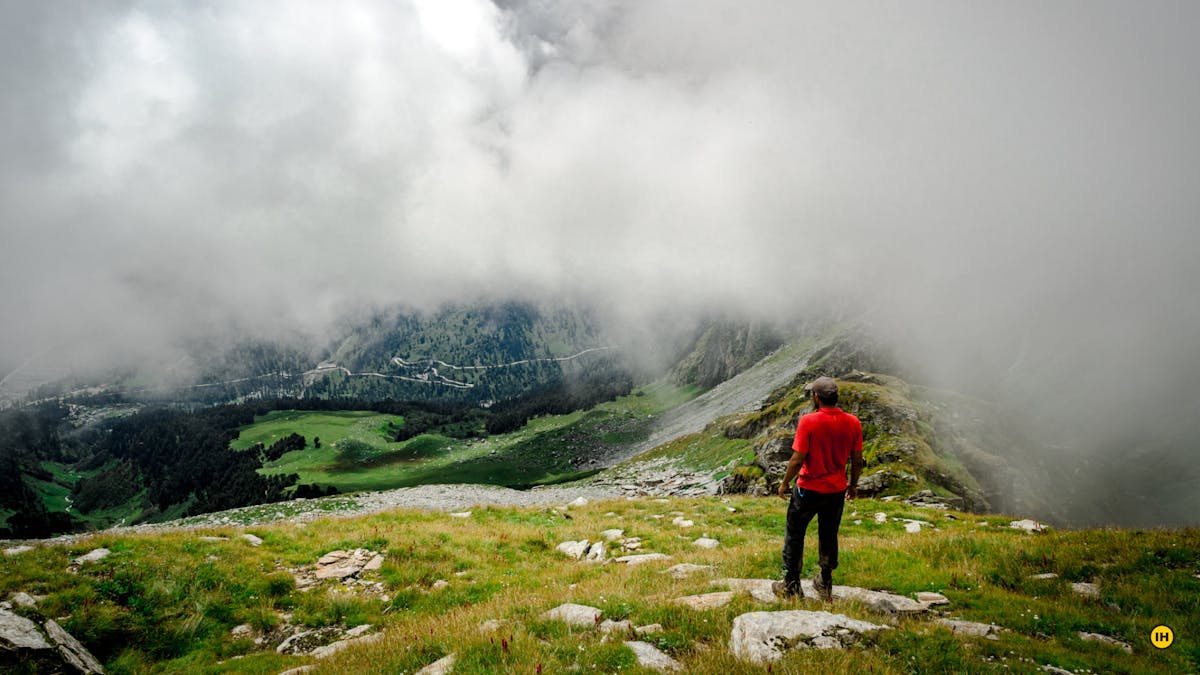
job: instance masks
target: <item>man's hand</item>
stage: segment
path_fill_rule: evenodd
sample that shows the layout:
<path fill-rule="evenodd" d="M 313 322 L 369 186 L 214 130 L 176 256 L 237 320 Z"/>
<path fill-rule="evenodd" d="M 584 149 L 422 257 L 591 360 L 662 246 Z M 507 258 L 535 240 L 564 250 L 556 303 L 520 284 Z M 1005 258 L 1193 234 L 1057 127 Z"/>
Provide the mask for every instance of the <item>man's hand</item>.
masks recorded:
<path fill-rule="evenodd" d="M 786 482 L 781 482 L 778 491 L 778 495 L 781 499 L 786 500 L 790 499 L 790 495 L 789 484 Z"/>
<path fill-rule="evenodd" d="M 848 487 L 846 493 L 846 498 L 849 500 L 853 500 L 857 498 L 857 485 L 852 485 Z"/>

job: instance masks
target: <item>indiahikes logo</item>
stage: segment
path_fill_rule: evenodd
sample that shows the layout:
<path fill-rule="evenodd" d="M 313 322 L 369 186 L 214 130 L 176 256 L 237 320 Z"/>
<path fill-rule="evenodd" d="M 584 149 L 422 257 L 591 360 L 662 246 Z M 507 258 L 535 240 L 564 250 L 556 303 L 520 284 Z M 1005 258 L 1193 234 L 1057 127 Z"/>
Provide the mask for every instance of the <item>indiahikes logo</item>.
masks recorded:
<path fill-rule="evenodd" d="M 1150 641 L 1156 648 L 1163 649 L 1170 647 L 1174 640 L 1174 634 L 1172 629 L 1165 625 L 1159 625 L 1152 630 L 1150 634 Z"/>

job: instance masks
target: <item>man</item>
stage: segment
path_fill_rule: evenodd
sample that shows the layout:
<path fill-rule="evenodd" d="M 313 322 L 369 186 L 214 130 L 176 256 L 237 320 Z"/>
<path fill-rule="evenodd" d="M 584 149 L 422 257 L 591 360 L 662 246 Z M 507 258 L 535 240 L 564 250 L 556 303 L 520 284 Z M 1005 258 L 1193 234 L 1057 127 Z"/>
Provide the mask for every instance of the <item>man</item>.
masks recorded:
<path fill-rule="evenodd" d="M 862 468 L 862 428 L 858 418 L 838 408 L 838 384 L 830 377 L 819 377 L 810 386 L 815 410 L 801 417 L 792 447 L 794 451 L 779 489 L 779 497 L 789 501 L 783 551 L 784 581 L 772 584 L 776 594 L 782 597 L 803 597 L 800 581 L 805 533 L 811 520 L 817 517 L 819 546 L 818 569 L 812 581 L 820 600 L 832 600 L 832 571 L 838 567 L 838 532 L 846 498 L 854 499 L 857 495 L 857 484 Z M 846 473 L 847 459 L 851 465 L 849 482 Z"/>

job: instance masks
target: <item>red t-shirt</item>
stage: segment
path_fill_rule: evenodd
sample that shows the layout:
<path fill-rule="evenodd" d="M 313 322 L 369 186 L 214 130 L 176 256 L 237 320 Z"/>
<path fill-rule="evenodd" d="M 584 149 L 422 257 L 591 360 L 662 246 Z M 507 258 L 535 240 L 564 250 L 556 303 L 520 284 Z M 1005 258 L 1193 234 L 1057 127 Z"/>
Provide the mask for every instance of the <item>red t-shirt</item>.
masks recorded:
<path fill-rule="evenodd" d="M 807 453 L 807 457 L 798 474 L 797 485 L 803 489 L 823 493 L 836 493 L 846 490 L 848 484 L 846 466 L 851 453 L 861 453 L 863 440 L 861 424 L 858 418 L 839 409 L 827 407 L 801 416 L 793 445 L 793 451 Z"/>

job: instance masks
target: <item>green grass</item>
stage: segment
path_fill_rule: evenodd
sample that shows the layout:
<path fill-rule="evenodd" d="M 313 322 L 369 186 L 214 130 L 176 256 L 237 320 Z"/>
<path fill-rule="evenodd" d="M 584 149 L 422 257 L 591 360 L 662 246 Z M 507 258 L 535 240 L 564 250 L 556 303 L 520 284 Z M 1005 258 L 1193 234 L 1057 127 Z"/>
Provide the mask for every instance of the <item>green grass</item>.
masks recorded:
<path fill-rule="evenodd" d="M 565 601 L 598 606 L 606 618 L 663 624 L 663 632 L 647 638 L 694 673 L 767 672 L 730 656 L 727 645 L 733 619 L 743 612 L 779 609 L 741 595 L 726 607 L 699 613 L 670 603 L 676 597 L 715 590 L 704 574 L 677 581 L 658 573 L 667 563 L 638 566 L 594 565 L 567 560 L 553 549 L 561 540 L 596 539 L 600 531 L 615 526 L 643 539 L 644 550 L 673 555 L 674 561 L 716 565 L 716 576 L 771 578 L 777 575 L 785 505 L 775 498 L 679 498 L 663 503 L 648 499 L 601 502 L 570 510 L 571 520 L 548 509 L 480 508 L 467 520 L 429 512 L 395 511 L 365 517 L 252 527 L 265 544 L 255 549 L 238 537 L 242 530 L 231 527 L 121 535 L 104 534 L 7 558 L 0 572 L 0 597 L 18 590 L 48 596 L 33 610 L 17 610 L 34 618 L 55 617 L 100 658 L 109 673 L 276 673 L 311 661 L 320 673 L 413 671 L 451 652 L 458 654 L 456 673 L 529 672 L 642 672 L 619 640 L 604 640 L 597 632 L 540 620 L 539 614 Z M 922 618 L 902 618 L 880 636 L 848 651 L 797 651 L 773 666 L 772 672 L 1034 672 L 1041 664 L 1099 672 L 1195 672 L 1200 666 L 1200 578 L 1200 530 L 1084 530 L 1028 534 L 1006 528 L 1008 518 L 943 512 L 861 499 L 847 504 L 837 582 L 910 594 L 929 589 L 950 598 L 949 616 L 1008 627 L 998 641 L 958 637 Z M 281 624 L 287 615 L 300 628 L 370 624 L 384 630 L 384 638 L 323 660 L 277 655 L 270 644 L 230 636 L 230 628 L 246 622 L 259 634 Z M 367 578 L 384 584 L 382 595 L 329 582 L 309 592 L 296 590 L 288 570 L 307 565 L 329 550 L 359 547 L 385 552 L 385 566 Z M 70 559 L 101 545 L 114 551 L 108 559 L 64 575 Z M 1077 631 L 1100 632 L 1131 643 L 1133 654 L 1079 640 Z M 1176 644 L 1162 651 L 1149 646 L 1148 632 L 1159 623 L 1175 628 Z M 855 602 L 837 602 L 831 610 L 877 623 L 889 621 Z M 931 521 L 939 528 L 908 535 L 892 517 Z M 1071 592 L 1069 581 L 1098 582 L 1098 600 Z M 703 533 L 722 542 L 716 550 L 697 550 L 690 541 Z M 697 524 L 683 532 L 670 521 L 680 511 Z M 480 633 L 478 625 L 492 618 L 503 622 L 496 633 Z M 1041 582 L 1029 576 L 1054 571 L 1060 578 Z M 201 542 L 201 535 L 225 535 L 229 541 Z M 792 608 L 830 609 L 807 601 Z M 888 523 L 875 523 L 875 512 L 887 514 Z M 445 579 L 450 586 L 435 591 L 434 582 Z"/>
<path fill-rule="evenodd" d="M 389 422 L 402 426 L 403 418 L 395 415 L 385 415 L 368 411 L 332 411 L 314 412 L 289 410 L 271 412 L 239 430 L 239 436 L 230 446 L 237 450 L 244 450 L 259 442 L 268 447 L 276 441 L 292 433 L 297 433 L 305 437 L 311 446 L 314 438 L 319 437 L 323 446 L 335 444 L 345 438 L 352 438 L 370 444 L 384 444 L 388 440 L 384 432 Z"/>

